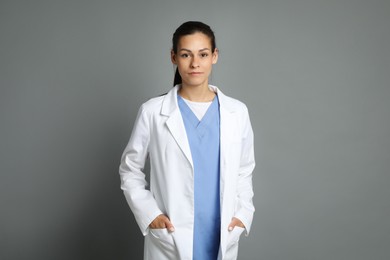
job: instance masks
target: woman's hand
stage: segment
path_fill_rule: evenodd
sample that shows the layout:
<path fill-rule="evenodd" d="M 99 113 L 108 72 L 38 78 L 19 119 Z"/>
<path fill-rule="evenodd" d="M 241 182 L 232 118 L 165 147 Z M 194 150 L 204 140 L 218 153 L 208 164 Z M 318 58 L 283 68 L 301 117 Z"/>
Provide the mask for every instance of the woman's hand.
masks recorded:
<path fill-rule="evenodd" d="M 175 231 L 174 230 L 174 227 L 167 216 L 163 214 L 162 214 L 158 216 L 150 223 L 149 228 L 154 229 L 162 229 L 166 228 L 167 229 L 171 232 Z"/>
<path fill-rule="evenodd" d="M 242 227 L 240 228 L 245 228 L 245 225 L 237 218 L 233 217 L 231 222 L 228 227 L 228 230 L 231 231 L 233 230 L 235 226 Z"/>

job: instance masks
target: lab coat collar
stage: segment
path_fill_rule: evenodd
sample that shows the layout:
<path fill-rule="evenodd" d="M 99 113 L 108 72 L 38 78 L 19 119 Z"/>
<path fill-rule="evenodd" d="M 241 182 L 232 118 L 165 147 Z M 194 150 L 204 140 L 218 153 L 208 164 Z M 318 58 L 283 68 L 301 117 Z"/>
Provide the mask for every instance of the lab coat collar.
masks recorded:
<path fill-rule="evenodd" d="M 169 116 L 173 113 L 175 113 L 175 110 L 179 110 L 178 104 L 177 101 L 177 93 L 181 86 L 180 85 L 176 85 L 167 93 L 164 99 L 162 107 L 161 112 L 162 115 Z M 219 101 L 220 109 L 224 110 L 231 113 L 235 112 L 235 106 L 232 105 L 231 102 L 228 97 L 223 94 L 221 90 L 217 87 L 212 85 L 208 85 L 213 91 L 217 93 Z"/>
<path fill-rule="evenodd" d="M 177 95 L 180 85 L 176 85 L 165 95 L 161 110 L 161 114 L 168 117 L 166 124 L 169 130 L 188 160 L 193 169 L 193 164 L 191 152 L 184 123 L 181 115 L 177 100 Z M 226 163 L 227 154 L 230 144 L 230 140 L 232 140 L 234 135 L 232 125 L 234 122 L 234 112 L 236 111 L 236 107 L 231 99 L 225 96 L 216 86 L 208 85 L 217 93 L 220 107 L 220 123 L 221 133 L 220 131 L 221 147 L 221 184 L 224 183 L 224 172 L 223 167 Z M 223 192 L 223 184 L 220 190 Z"/>

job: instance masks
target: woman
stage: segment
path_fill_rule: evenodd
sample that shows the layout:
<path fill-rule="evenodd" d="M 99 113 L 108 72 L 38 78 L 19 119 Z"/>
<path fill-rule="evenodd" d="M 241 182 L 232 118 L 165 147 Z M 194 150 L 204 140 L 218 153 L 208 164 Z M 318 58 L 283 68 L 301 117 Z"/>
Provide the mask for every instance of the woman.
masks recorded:
<path fill-rule="evenodd" d="M 249 232 L 254 212 L 252 181 L 252 172 L 255 166 L 253 146 L 253 134 L 246 105 L 223 94 L 217 87 L 209 85 L 208 80 L 213 64 L 217 64 L 218 56 L 214 34 L 208 25 L 200 22 L 185 22 L 174 32 L 172 43 L 171 60 L 177 67 L 173 88 L 165 95 L 149 100 L 141 106 L 128 144 L 123 154 L 120 167 L 121 187 L 138 224 L 145 238 L 144 259 L 160 260 L 169 259 L 195 260 L 236 259 L 238 250 L 238 240 L 243 231 Z M 146 189 L 147 183 L 143 169 L 148 155 L 150 159 L 150 189 Z"/>

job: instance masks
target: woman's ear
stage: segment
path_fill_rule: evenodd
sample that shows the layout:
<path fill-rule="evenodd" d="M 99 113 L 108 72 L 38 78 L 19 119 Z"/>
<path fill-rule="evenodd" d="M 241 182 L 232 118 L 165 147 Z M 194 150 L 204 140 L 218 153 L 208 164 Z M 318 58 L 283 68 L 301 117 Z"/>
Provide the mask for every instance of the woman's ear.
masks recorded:
<path fill-rule="evenodd" d="M 176 59 L 176 55 L 172 49 L 171 52 L 171 62 L 176 65 L 177 64 Z"/>
<path fill-rule="evenodd" d="M 212 59 L 212 64 L 216 64 L 218 60 L 218 56 L 219 52 L 218 48 L 215 48 L 215 49 L 212 55 L 213 56 Z"/>

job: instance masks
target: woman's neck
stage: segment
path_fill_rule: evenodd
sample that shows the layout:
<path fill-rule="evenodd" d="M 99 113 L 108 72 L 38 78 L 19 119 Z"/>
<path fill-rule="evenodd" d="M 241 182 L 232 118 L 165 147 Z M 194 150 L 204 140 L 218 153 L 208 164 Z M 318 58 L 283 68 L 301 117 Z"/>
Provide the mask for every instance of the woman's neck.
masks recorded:
<path fill-rule="evenodd" d="M 183 83 L 178 92 L 180 96 L 188 100 L 196 102 L 209 102 L 213 100 L 216 94 L 208 86 L 208 84 L 203 86 L 186 86 Z"/>

